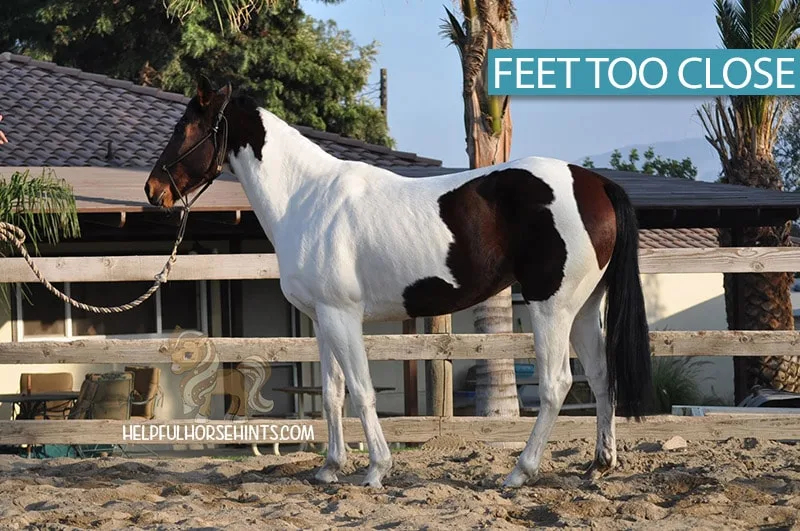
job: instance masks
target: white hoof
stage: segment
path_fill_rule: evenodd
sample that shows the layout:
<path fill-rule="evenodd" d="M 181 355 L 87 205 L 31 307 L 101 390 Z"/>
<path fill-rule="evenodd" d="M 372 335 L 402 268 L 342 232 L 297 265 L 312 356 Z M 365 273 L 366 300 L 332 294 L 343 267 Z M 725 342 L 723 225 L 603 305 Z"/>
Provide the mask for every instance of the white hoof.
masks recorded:
<path fill-rule="evenodd" d="M 391 458 L 384 461 L 371 463 L 369 467 L 365 478 L 361 485 L 376 488 L 382 488 L 382 480 L 388 473 L 392 466 L 392 460 Z"/>
<path fill-rule="evenodd" d="M 338 468 L 327 463 L 319 469 L 315 475 L 315 478 L 318 482 L 326 484 L 334 483 L 338 482 L 338 478 L 337 474 Z"/>
<path fill-rule="evenodd" d="M 532 476 L 523 471 L 519 468 L 515 467 L 512 472 L 508 475 L 503 483 L 503 487 L 512 488 L 517 488 L 522 486 L 531 479 L 533 478 Z"/>

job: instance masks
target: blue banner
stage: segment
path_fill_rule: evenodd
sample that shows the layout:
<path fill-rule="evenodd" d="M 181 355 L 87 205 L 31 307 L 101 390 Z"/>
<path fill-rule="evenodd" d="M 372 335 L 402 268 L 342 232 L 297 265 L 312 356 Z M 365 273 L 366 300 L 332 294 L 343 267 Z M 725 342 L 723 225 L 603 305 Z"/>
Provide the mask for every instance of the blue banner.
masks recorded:
<path fill-rule="evenodd" d="M 599 50 L 573 49 L 494 49 L 489 51 L 488 80 L 489 95 L 552 96 L 705 96 L 728 95 L 800 95 L 800 50 L 662 49 L 603 49 Z"/>

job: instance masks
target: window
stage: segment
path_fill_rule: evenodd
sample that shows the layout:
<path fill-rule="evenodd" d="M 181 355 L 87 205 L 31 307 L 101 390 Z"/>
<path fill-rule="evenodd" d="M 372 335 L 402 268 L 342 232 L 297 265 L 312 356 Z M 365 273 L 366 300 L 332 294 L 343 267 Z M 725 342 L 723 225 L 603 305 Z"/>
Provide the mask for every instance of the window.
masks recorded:
<path fill-rule="evenodd" d="M 97 314 L 76 308 L 57 299 L 40 284 L 29 284 L 24 289 L 16 285 L 16 332 L 18 341 L 105 337 L 156 337 L 169 333 L 177 327 L 198 330 L 208 334 L 208 317 L 206 303 L 206 281 L 173 281 L 164 285 L 149 299 L 134 309 L 116 314 Z M 146 291 L 152 284 L 147 282 L 75 283 L 56 284 L 56 287 L 79 301 L 98 306 L 112 306 L 131 301 Z"/>

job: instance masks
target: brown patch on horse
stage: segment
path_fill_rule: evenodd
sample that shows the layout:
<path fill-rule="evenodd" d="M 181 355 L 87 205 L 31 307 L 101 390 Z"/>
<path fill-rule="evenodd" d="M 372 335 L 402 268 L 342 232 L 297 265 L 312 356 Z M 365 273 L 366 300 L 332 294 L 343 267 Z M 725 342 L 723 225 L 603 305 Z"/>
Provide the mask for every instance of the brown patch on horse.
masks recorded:
<path fill-rule="evenodd" d="M 404 289 L 404 304 L 409 317 L 447 314 L 469 307 L 494 295 L 516 280 L 520 282 L 525 300 L 545 300 L 553 295 L 562 284 L 566 259 L 566 244 L 556 228 L 552 214 L 547 207 L 554 201 L 554 193 L 551 187 L 526 169 L 512 168 L 496 171 L 472 180 L 439 197 L 440 215 L 455 238 L 448 251 L 447 265 L 458 284 L 458 288 L 437 277 L 422 278 Z"/>
<path fill-rule="evenodd" d="M 228 150 L 236 154 L 247 146 L 251 146 L 255 157 L 261 162 L 263 148 L 266 141 L 266 133 L 258 107 L 254 100 L 248 97 L 239 95 L 232 98 L 227 115 L 229 124 Z"/>
<path fill-rule="evenodd" d="M 573 191 L 583 223 L 589 235 L 596 254 L 598 265 L 601 269 L 607 265 L 611 258 L 616 240 L 616 215 L 612 204 L 605 190 L 605 186 L 609 181 L 600 175 L 580 166 L 570 164 L 568 165 L 573 177 Z"/>

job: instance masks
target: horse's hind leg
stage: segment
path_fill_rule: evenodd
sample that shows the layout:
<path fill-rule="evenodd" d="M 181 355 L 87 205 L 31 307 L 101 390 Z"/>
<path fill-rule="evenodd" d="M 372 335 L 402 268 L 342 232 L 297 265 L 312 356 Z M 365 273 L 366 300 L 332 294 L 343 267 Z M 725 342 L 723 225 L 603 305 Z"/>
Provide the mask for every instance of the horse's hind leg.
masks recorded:
<path fill-rule="evenodd" d="M 376 395 L 370 378 L 368 362 L 363 342 L 361 314 L 355 310 L 319 305 L 316 309 L 318 329 L 318 336 L 330 347 L 344 374 L 347 386 L 351 394 L 352 403 L 361 420 L 366 437 L 369 452 L 370 464 L 363 484 L 374 487 L 382 487 L 381 481 L 392 465 L 391 455 L 378 420 L 376 409 Z"/>
<path fill-rule="evenodd" d="M 323 408 L 326 416 L 329 438 L 326 461 L 316 474 L 316 479 L 324 483 L 338 482 L 337 473 L 344 465 L 346 461 L 346 451 L 343 434 L 342 415 L 345 396 L 345 380 L 343 372 L 339 364 L 334 357 L 331 349 L 323 338 L 318 338 L 321 364 L 323 403 Z"/>
<path fill-rule="evenodd" d="M 544 450 L 560 409 L 572 383 L 572 377 L 569 365 L 569 331 L 572 325 L 573 315 L 568 312 L 559 299 L 554 297 L 545 302 L 533 302 L 529 304 L 533 324 L 536 358 L 536 367 L 539 374 L 539 391 L 541 407 L 531 435 L 513 471 L 506 479 L 504 485 L 510 487 L 516 487 L 537 476 Z"/>
<path fill-rule="evenodd" d="M 616 466 L 615 426 L 614 422 L 615 408 L 608 391 L 608 377 L 603 336 L 600 324 L 600 307 L 604 288 L 600 285 L 579 311 L 573 324 L 570 339 L 581 363 L 585 370 L 588 381 L 596 400 L 597 424 L 597 439 L 595 456 L 588 472 L 593 476 L 601 475 Z"/>

